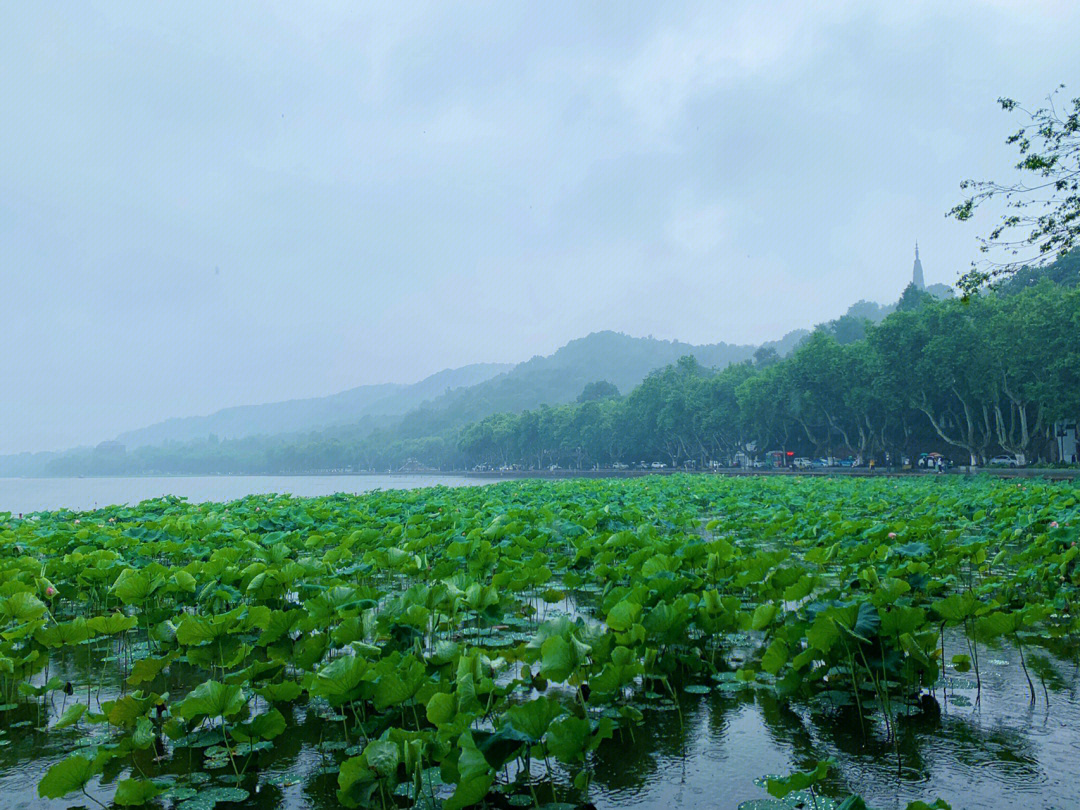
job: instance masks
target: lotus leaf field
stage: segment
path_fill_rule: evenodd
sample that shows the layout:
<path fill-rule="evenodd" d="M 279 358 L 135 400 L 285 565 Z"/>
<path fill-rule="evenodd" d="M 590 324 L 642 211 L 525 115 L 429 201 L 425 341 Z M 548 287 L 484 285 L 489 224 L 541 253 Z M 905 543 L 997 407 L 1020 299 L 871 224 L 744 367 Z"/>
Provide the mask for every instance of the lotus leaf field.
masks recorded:
<path fill-rule="evenodd" d="M 888 742 L 883 752 L 900 779 L 906 764 L 895 730 L 900 719 L 948 700 L 946 669 L 974 682 L 973 704 L 983 702 L 988 649 L 1009 649 L 1025 688 L 1022 701 L 1049 705 L 1043 649 L 1075 659 L 1080 572 L 1078 488 L 1068 483 L 944 477 L 858 480 L 673 476 L 624 480 L 530 481 L 306 499 L 260 496 L 225 504 L 191 504 L 175 498 L 80 513 L 60 511 L 0 519 L 0 747 L 32 735 L 35 746 L 61 745 L 66 755 L 35 771 L 32 758 L 12 765 L 33 771 L 39 797 L 86 805 L 151 806 L 189 810 L 249 806 L 292 780 L 321 779 L 333 802 L 348 807 L 576 807 L 595 801 L 595 762 L 643 734 L 657 713 L 679 723 L 687 694 L 766 693 L 783 706 L 815 701 L 846 714 L 855 731 Z M 858 780 L 823 782 L 829 762 L 805 772 L 762 782 L 774 799 L 752 784 L 724 787 L 723 795 L 754 808 L 864 806 L 844 788 L 859 789 Z M 274 749 L 314 720 L 319 728 L 317 775 L 295 775 L 269 766 Z"/>

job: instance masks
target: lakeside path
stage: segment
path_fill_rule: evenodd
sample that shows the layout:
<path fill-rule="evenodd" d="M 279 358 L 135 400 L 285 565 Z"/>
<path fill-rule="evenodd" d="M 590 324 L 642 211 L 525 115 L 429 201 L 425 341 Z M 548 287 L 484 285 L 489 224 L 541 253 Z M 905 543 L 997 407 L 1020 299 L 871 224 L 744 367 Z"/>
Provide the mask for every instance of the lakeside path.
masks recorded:
<path fill-rule="evenodd" d="M 865 467 L 800 470 L 790 469 L 755 469 L 727 468 L 706 471 L 681 469 L 645 470 L 547 470 L 479 471 L 461 470 L 393 471 L 379 472 L 361 471 L 332 474 L 339 475 L 373 475 L 404 478 L 428 475 L 442 475 L 486 480 L 543 479 L 560 480 L 582 478 L 595 479 L 682 475 L 751 476 L 860 477 L 911 477 L 934 476 L 939 473 L 922 469 L 906 470 L 877 469 L 872 471 Z M 1054 481 L 1080 480 L 1080 468 L 979 468 L 975 470 L 962 467 L 946 471 L 940 475 L 973 477 L 978 475 L 1005 478 L 1043 478 Z M 324 475 L 328 472 L 290 473 L 290 475 Z"/>

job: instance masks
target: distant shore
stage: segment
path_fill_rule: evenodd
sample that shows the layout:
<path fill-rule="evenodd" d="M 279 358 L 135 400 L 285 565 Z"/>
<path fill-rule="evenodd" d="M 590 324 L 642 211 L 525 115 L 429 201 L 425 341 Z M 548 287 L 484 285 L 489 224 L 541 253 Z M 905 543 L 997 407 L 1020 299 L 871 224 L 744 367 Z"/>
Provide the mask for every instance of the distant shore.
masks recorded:
<path fill-rule="evenodd" d="M 249 472 L 231 473 L 175 473 L 159 472 L 112 475 L 58 476 L 16 476 L 11 479 L 37 480 L 159 478 L 320 477 L 362 476 L 381 477 L 452 477 L 495 480 L 536 479 L 555 480 L 585 478 L 592 479 L 682 475 L 842 477 L 903 477 L 937 475 L 936 471 L 916 468 L 905 470 L 890 468 L 832 467 L 812 469 L 724 468 L 714 470 L 660 469 L 617 470 L 613 469 L 507 470 L 425 470 L 297 471 L 266 473 Z M 941 474 L 970 476 L 985 475 L 1008 478 L 1047 478 L 1053 480 L 1080 480 L 1080 468 L 1034 468 L 979 467 L 973 470 L 967 467 L 956 467 Z"/>

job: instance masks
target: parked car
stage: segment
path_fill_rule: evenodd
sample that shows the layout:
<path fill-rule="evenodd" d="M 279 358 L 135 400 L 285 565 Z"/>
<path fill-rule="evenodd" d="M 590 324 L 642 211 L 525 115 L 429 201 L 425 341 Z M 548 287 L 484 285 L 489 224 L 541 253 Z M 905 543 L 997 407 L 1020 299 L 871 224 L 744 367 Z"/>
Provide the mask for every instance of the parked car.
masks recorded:
<path fill-rule="evenodd" d="M 811 459 L 804 457 L 796 457 L 793 462 L 793 466 L 798 469 L 809 469 L 812 465 Z"/>
<path fill-rule="evenodd" d="M 811 461 L 811 468 L 819 469 L 823 469 L 829 466 L 828 460 L 824 458 L 818 458 Z"/>
<path fill-rule="evenodd" d="M 650 465 L 654 469 L 663 469 L 667 467 L 667 464 L 659 461 L 655 461 Z"/>
<path fill-rule="evenodd" d="M 991 466 L 1019 467 L 1019 462 L 1015 457 L 1007 454 L 1003 454 L 991 458 L 988 463 Z"/>
<path fill-rule="evenodd" d="M 612 468 L 616 470 L 624 470 L 629 469 L 629 465 L 617 461 L 612 464 Z"/>

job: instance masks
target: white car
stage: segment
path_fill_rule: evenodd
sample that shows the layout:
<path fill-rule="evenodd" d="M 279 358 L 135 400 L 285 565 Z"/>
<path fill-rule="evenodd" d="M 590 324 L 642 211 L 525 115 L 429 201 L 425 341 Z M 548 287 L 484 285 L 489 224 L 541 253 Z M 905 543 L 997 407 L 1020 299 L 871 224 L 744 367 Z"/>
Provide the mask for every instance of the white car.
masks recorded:
<path fill-rule="evenodd" d="M 811 459 L 804 457 L 799 457 L 794 459 L 793 466 L 798 469 L 809 469 L 812 465 Z"/>
<path fill-rule="evenodd" d="M 994 457 L 989 460 L 988 464 L 992 466 L 997 466 L 1018 467 L 1019 464 L 1016 458 L 1012 456 L 1003 454 Z"/>
<path fill-rule="evenodd" d="M 656 461 L 651 463 L 651 467 L 654 469 L 663 469 L 667 467 L 666 463 Z"/>

